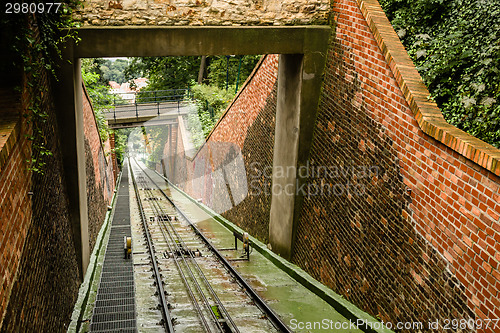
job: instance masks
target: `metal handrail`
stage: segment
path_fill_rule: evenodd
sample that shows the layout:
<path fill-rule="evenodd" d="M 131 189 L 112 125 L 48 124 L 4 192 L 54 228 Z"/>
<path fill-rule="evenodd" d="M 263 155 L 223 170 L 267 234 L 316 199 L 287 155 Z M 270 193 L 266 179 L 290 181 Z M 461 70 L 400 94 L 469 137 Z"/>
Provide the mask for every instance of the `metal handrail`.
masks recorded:
<path fill-rule="evenodd" d="M 139 117 L 139 110 L 138 105 L 152 104 L 151 106 L 142 110 L 144 111 L 157 110 L 157 114 L 160 115 L 160 103 L 166 103 L 170 102 L 177 103 L 177 109 L 180 114 L 180 106 L 181 102 L 185 102 L 193 98 L 190 87 L 185 89 L 174 89 L 150 91 L 136 91 L 108 94 L 108 96 L 112 96 L 112 104 L 109 105 L 110 107 L 108 112 L 111 112 L 111 107 L 113 110 L 113 117 L 116 122 L 116 108 L 120 106 L 131 106 L 135 108 L 135 114 L 137 120 Z M 124 98 L 119 96 L 126 96 L 131 94 L 132 98 Z"/>
<path fill-rule="evenodd" d="M 173 89 L 167 90 L 145 91 L 139 91 L 123 92 L 108 94 L 113 96 L 113 106 L 119 105 L 136 104 L 142 104 L 174 101 L 190 99 L 192 97 L 191 90 L 188 88 L 184 89 Z M 134 96 L 131 98 L 123 98 L 117 99 L 116 96 Z"/>

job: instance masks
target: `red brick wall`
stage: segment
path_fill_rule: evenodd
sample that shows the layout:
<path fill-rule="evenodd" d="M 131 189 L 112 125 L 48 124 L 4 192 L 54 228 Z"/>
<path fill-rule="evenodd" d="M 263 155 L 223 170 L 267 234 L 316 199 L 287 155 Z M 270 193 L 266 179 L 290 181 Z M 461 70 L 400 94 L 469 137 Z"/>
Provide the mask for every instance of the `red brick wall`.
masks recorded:
<path fill-rule="evenodd" d="M 0 281 L 0 324 L 3 319 L 7 306 L 14 280 L 15 280 L 26 236 L 28 230 L 32 219 L 31 200 L 27 193 L 31 190 L 32 183 L 31 180 L 31 173 L 27 167 L 26 161 L 30 155 L 31 145 L 25 135 L 18 134 L 15 144 L 0 172 L 0 249 L 2 249 L 0 257 L 0 275 L 2 278 Z M 22 117 L 21 133 L 28 133 L 28 129 L 26 119 Z M 3 89 L 1 95 L 14 93 L 9 89 Z M 27 96 L 22 99 L 26 100 Z"/>
<path fill-rule="evenodd" d="M 373 19 L 369 26 L 356 0 L 339 0 L 332 3 L 336 20 L 335 35 L 331 40 L 324 85 L 311 155 L 311 166 L 327 165 L 342 170 L 344 174 L 309 178 L 309 184 L 330 184 L 337 187 L 337 193 L 305 197 L 299 222 L 293 260 L 334 290 L 373 315 L 392 322 L 422 321 L 479 318 L 500 318 L 500 273 L 498 267 L 500 260 L 500 177 L 471 161 L 475 156 L 469 152 L 468 158 L 442 143 L 422 131 L 407 100 L 412 97 L 400 88 L 400 77 L 396 78 L 372 30 L 393 29 L 388 25 L 378 27 L 380 11 L 376 15 L 371 11 L 376 1 L 364 1 L 366 11 Z M 398 45 L 385 43 L 385 52 Z M 426 91 L 412 92 L 426 97 Z M 375 172 L 363 173 L 364 167 Z M 447 126 L 445 132 L 455 134 Z M 399 64 L 390 63 L 393 68 Z"/>
<path fill-rule="evenodd" d="M 77 296 L 80 281 L 69 211 L 56 116 L 51 87 L 51 74 L 41 69 L 35 77 L 28 74 L 23 79 L 18 113 L 22 122 L 17 131 L 16 137 L 6 160 L 2 152 L 0 174 L 0 332 L 61 332 L 66 330 Z M 89 207 L 90 218 L 96 218 L 98 212 L 105 212 L 114 187 L 114 177 L 98 137 L 94 118 L 87 107 L 84 114 L 87 149 L 87 168 L 90 182 L 88 186 L 89 202 L 99 208 Z M 40 172 L 31 172 L 28 168 L 31 157 L 45 163 Z M 36 149 L 31 150 L 33 141 L 38 147 L 42 144 L 50 154 L 43 155 Z M 1 104 L 7 109 L 11 104 L 11 100 L 0 93 Z M 45 118 L 30 117 L 33 108 L 46 114 Z M 32 134 L 31 126 L 35 126 L 40 132 L 32 141 L 27 138 Z M 99 225 L 94 223 L 91 231 L 93 243 Z M 39 37 L 36 28 L 31 26 L 35 40 Z M 35 108 L 34 101 L 40 101 Z M 98 223 L 104 221 L 102 215 Z"/>
<path fill-rule="evenodd" d="M 443 122 L 436 105 L 426 100 L 428 93 L 376 0 L 332 0 L 332 13 L 335 18 L 334 31 L 330 44 L 323 89 L 310 159 L 310 168 L 329 167 L 329 173 L 310 176 L 306 183 L 314 190 L 319 189 L 319 195 L 306 196 L 299 216 L 293 261 L 332 289 L 371 314 L 391 323 L 421 321 L 426 327 L 429 321 L 459 319 L 500 319 L 500 205 L 499 150 L 486 145 Z M 251 90 L 248 86 L 236 100 L 193 161 L 179 155 L 170 176 L 193 196 L 216 208 L 261 239 L 266 240 L 269 211 L 268 195 L 254 196 L 258 203 L 252 206 L 244 201 L 230 210 L 224 210 L 229 195 L 214 196 L 218 191 L 225 190 L 215 172 L 228 150 L 215 151 L 211 145 L 218 142 L 232 142 L 242 150 L 248 179 L 251 175 L 250 161 L 265 161 L 260 167 L 271 165 L 274 129 L 264 136 L 266 125 L 254 132 L 249 131 L 258 121 L 274 126 L 274 118 L 257 118 L 275 106 L 276 67 L 260 67 L 250 83 L 257 83 Z M 477 331 L 494 332 L 491 326 Z M 275 55 L 265 61 L 278 61 Z M 258 154 L 270 150 L 271 155 Z"/>
<path fill-rule="evenodd" d="M 36 77 L 26 76 L 23 81 L 20 113 L 29 116 L 21 118 L 24 122 L 13 150 L 0 174 L 1 194 L 0 198 L 1 208 L 0 217 L 3 231 L 0 238 L 2 282 L 0 316 L 1 314 L 0 332 L 62 332 L 69 321 L 80 283 L 69 213 L 57 124 L 51 92 L 50 74 L 41 69 Z M 28 162 L 32 158 L 45 163 L 39 172 L 28 172 Z M 39 103 L 35 110 L 46 113 L 46 118 L 30 117 L 34 103 L 38 99 Z M 31 129 L 27 125 L 28 118 L 31 126 L 36 126 L 40 132 L 31 142 L 26 137 L 31 135 Z M 50 154 L 42 155 L 36 148 L 31 152 L 32 142 L 39 146 L 42 144 Z"/>
<path fill-rule="evenodd" d="M 268 239 L 268 225 L 270 205 L 270 196 L 263 191 L 270 186 L 270 178 L 256 178 L 254 168 L 272 167 L 277 88 L 276 83 L 278 60 L 278 55 L 268 55 L 263 59 L 254 75 L 250 76 L 237 97 L 228 108 L 210 135 L 206 143 L 192 160 L 184 156 L 180 130 L 174 129 L 172 133 L 177 149 L 175 153 L 169 148 L 173 140 L 166 143 L 164 154 L 164 162 L 168 175 L 172 181 L 178 184 L 193 197 L 202 199 L 204 203 L 242 227 L 246 228 L 255 235 L 264 240 Z M 232 161 L 237 167 L 229 165 Z"/>
<path fill-rule="evenodd" d="M 83 106 L 84 126 L 87 179 L 87 200 L 89 219 L 89 235 L 90 249 L 92 252 L 97 235 L 104 221 L 108 205 L 111 201 L 115 184 L 115 178 L 109 138 L 104 142 L 101 141 L 93 108 L 91 102 L 84 86 L 83 87 Z"/>

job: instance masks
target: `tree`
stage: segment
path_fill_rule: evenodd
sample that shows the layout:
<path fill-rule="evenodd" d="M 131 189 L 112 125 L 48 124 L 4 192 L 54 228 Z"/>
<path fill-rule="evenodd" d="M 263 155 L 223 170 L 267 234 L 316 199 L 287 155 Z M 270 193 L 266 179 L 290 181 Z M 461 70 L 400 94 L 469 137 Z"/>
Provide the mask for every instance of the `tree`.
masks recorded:
<path fill-rule="evenodd" d="M 128 65 L 128 61 L 124 59 L 117 59 L 113 61 L 106 59 L 97 59 L 96 63 L 98 64 L 98 70 L 95 71 L 101 72 L 100 73 L 103 83 L 104 81 L 107 85 L 109 81 L 114 81 L 120 84 L 126 82 L 125 75 L 125 70 Z"/>
<path fill-rule="evenodd" d="M 142 77 L 147 77 L 149 82 L 147 90 L 183 89 L 189 87 L 196 81 L 200 64 L 200 57 L 188 56 L 181 57 L 155 57 L 133 58 L 124 71 L 126 80 Z"/>
<path fill-rule="evenodd" d="M 82 59 L 82 63 L 81 67 L 82 71 L 82 78 L 90 98 L 92 102 L 100 136 L 104 142 L 109 136 L 109 129 L 104 114 L 111 105 L 112 103 L 112 98 L 108 91 L 110 86 L 102 82 L 102 77 L 99 73 L 99 62 L 94 59 Z"/>
<path fill-rule="evenodd" d="M 240 87 L 245 79 L 250 75 L 261 56 L 249 55 L 251 56 L 220 56 L 210 57 L 208 68 L 208 79 L 210 84 L 218 87 L 224 90 L 227 86 L 236 85 L 237 80 Z M 240 64 L 240 59 L 241 61 L 241 67 Z"/>
<path fill-rule="evenodd" d="M 178 89 L 186 88 L 192 86 L 198 79 L 201 61 L 201 57 L 185 56 L 183 57 L 157 57 L 133 58 L 125 70 L 125 79 L 128 80 L 143 76 L 148 78 L 149 82 L 147 90 L 155 90 Z M 226 84 L 234 86 L 238 82 L 240 86 L 243 82 L 250 74 L 261 56 L 241 56 L 229 57 L 229 64 L 226 56 L 212 56 L 207 58 L 208 64 L 208 75 L 207 82 L 222 89 L 226 87 Z M 227 77 L 230 79 L 226 82 Z"/>
<path fill-rule="evenodd" d="M 379 0 L 427 86 L 432 96 L 442 111 L 445 118 L 448 122 L 493 145 L 500 148 L 500 22 L 500 0 L 483 1 L 479 0 Z"/>

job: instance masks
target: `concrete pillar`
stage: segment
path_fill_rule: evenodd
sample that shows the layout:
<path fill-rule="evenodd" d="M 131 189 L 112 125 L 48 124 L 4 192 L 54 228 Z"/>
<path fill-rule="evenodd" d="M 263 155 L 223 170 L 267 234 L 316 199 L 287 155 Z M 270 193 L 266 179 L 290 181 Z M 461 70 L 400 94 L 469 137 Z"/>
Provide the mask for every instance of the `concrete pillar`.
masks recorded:
<path fill-rule="evenodd" d="M 275 136 L 273 162 L 272 193 L 269 230 L 269 239 L 273 250 L 286 258 L 290 258 L 292 246 L 294 226 L 293 222 L 294 218 L 293 209 L 295 200 L 296 184 L 296 173 L 294 169 L 297 164 L 300 120 L 300 104 L 302 61 L 303 55 L 280 55 L 278 71 L 278 89 L 276 115 Z"/>
<path fill-rule="evenodd" d="M 172 180 L 174 183 L 177 179 L 176 169 L 177 153 L 178 155 L 177 149 L 177 145 L 178 125 L 173 123 L 172 128 L 172 134 L 171 139 L 172 137 L 171 143 L 172 143 L 170 152 L 169 153 L 172 158 L 171 159 L 170 167 Z"/>
<path fill-rule="evenodd" d="M 85 142 L 83 108 L 82 82 L 81 69 L 81 59 L 74 59 L 74 83 L 73 85 L 74 89 L 76 133 L 76 154 L 77 160 L 79 201 L 80 229 L 81 255 L 81 263 L 82 273 L 84 276 L 88 266 L 90 258 L 89 229 L 88 228 L 88 217 L 86 169 Z"/>
<path fill-rule="evenodd" d="M 301 166 L 306 166 L 309 157 L 321 88 L 322 76 L 326 59 L 326 52 L 318 52 L 302 54 L 280 55 L 278 73 L 278 89 L 273 160 L 272 196 L 271 203 L 269 229 L 269 240 L 273 251 L 290 260 L 293 253 L 295 235 L 304 194 L 301 187 L 307 181 L 297 176 Z"/>
<path fill-rule="evenodd" d="M 68 199 L 70 220 L 72 228 L 76 254 L 82 280 L 88 266 L 90 254 L 89 246 L 88 217 L 84 139 L 83 106 L 81 70 L 80 59 L 73 60 L 73 45 L 69 44 L 63 50 L 63 58 L 57 72 L 58 81 L 54 83 L 58 124 Z M 66 60 L 71 60 L 71 64 Z"/>

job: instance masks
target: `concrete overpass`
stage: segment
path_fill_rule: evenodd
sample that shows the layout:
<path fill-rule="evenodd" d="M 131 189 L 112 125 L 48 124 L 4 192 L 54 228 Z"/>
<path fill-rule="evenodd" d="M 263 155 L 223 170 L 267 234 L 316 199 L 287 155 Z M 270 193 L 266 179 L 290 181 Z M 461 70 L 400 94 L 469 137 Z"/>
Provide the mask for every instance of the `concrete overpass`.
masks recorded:
<path fill-rule="evenodd" d="M 58 75 L 60 79 L 56 88 L 58 118 L 64 143 L 63 149 L 63 162 L 68 175 L 67 184 L 75 244 L 83 275 L 89 262 L 88 221 L 83 131 L 81 79 L 81 58 L 100 57 L 192 56 L 215 55 L 281 54 L 279 63 L 278 94 L 273 165 L 280 168 L 298 167 L 306 164 L 309 155 L 321 86 L 331 28 L 327 26 L 282 26 L 278 27 L 262 26 L 229 27 L 219 26 L 111 26 L 89 26 L 78 29 L 79 43 L 66 45 L 63 51 L 64 60 L 61 64 Z M 273 195 L 270 220 L 270 236 L 273 250 L 289 258 L 292 246 L 297 207 L 296 196 L 288 196 L 283 193 Z M 284 188 L 297 186 L 297 175 L 291 175 L 273 180 Z"/>

